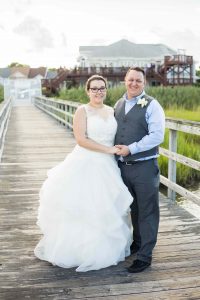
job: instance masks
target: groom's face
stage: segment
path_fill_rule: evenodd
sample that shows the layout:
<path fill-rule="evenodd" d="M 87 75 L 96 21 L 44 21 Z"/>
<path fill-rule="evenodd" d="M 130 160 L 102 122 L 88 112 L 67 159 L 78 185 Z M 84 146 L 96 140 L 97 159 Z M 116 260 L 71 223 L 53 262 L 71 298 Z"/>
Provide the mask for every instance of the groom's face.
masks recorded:
<path fill-rule="evenodd" d="M 125 80 L 125 87 L 126 85 L 128 99 L 130 99 L 137 96 L 141 94 L 144 89 L 145 83 L 145 79 L 143 73 L 135 70 L 130 70 L 128 74 L 126 75 Z"/>

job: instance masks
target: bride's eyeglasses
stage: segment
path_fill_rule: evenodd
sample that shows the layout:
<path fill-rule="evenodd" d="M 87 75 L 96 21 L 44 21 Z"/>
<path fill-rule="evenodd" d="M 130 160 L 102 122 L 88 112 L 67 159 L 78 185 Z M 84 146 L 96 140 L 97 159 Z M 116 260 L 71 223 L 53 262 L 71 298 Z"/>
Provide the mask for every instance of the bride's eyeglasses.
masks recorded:
<path fill-rule="evenodd" d="M 98 88 L 94 87 L 95 88 L 91 88 L 89 89 L 93 92 L 91 93 L 98 93 L 99 90 L 101 93 L 102 93 L 106 91 L 106 87 L 102 87 Z"/>

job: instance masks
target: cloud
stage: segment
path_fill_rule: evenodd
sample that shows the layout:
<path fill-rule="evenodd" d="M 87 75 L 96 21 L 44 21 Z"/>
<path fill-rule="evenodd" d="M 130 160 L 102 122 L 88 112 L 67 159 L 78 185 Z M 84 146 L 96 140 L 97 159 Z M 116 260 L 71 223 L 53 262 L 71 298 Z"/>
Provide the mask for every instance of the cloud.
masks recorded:
<path fill-rule="evenodd" d="M 31 47 L 33 47 L 29 49 L 30 52 L 35 51 L 42 51 L 46 48 L 53 48 L 54 46 L 54 40 L 51 33 L 48 29 L 41 25 L 41 21 L 38 19 L 30 16 L 25 18 L 22 22 L 13 29 L 13 32 L 19 35 L 29 38 L 31 42 Z"/>
<path fill-rule="evenodd" d="M 4 31 L 5 29 L 5 28 L 1 23 L 0 25 L 0 29 Z"/>
<path fill-rule="evenodd" d="M 129 0 L 124 1 L 118 0 L 102 0 L 100 6 L 97 0 L 3 0 L 1 2 L 1 18 L 0 22 L 1 44 L 1 62 L 19 61 L 34 65 L 43 64 L 52 66 L 67 65 L 73 66 L 76 62 L 76 59 L 79 55 L 79 46 L 90 45 L 108 45 L 121 39 L 125 38 L 133 42 L 143 44 L 148 43 L 152 44 L 163 43 L 175 50 L 181 49 L 185 49 L 187 55 L 193 55 L 193 57 L 200 61 L 200 48 L 198 44 L 200 39 L 200 20 L 199 16 L 200 8 L 200 0 L 162 0 L 154 0 L 150 1 L 144 0 L 137 1 Z"/>
<path fill-rule="evenodd" d="M 62 32 L 61 34 L 61 38 L 62 42 L 61 41 L 62 47 L 67 47 L 67 38 L 65 34 L 65 33 Z"/>
<path fill-rule="evenodd" d="M 17 16 L 20 14 L 27 12 L 28 8 L 29 9 L 33 2 L 33 0 L 17 0 L 19 1 L 13 0 L 2 0 L 1 3 L 1 16 L 4 12 L 8 12 L 13 13 Z"/>
<path fill-rule="evenodd" d="M 90 46 L 90 45 L 95 46 L 108 45 L 109 43 L 106 39 L 100 38 L 93 38 L 95 39 L 91 39 L 89 43 L 88 44 L 88 45 L 83 45 L 86 46 Z"/>
<path fill-rule="evenodd" d="M 171 47 L 175 50 L 178 51 L 179 49 L 183 50 L 180 52 L 185 52 L 186 55 L 190 55 L 194 57 L 194 59 L 195 59 L 199 60 L 200 56 L 199 39 L 200 41 L 200 33 L 192 31 L 191 29 L 187 28 L 186 29 L 174 31 L 160 30 L 155 30 L 161 42 Z"/>
<path fill-rule="evenodd" d="M 12 5 L 14 13 L 18 15 L 21 14 L 22 14 L 27 11 L 32 4 L 33 3 L 32 0 L 18 0 L 17 2 L 14 0 L 10 1 L 14 3 Z"/>

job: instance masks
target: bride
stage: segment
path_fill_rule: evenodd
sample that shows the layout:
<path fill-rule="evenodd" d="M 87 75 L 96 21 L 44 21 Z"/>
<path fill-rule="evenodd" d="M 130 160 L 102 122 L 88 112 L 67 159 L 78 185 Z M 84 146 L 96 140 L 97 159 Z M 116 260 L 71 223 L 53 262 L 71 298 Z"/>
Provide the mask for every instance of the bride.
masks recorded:
<path fill-rule="evenodd" d="M 38 220 L 37 224 L 40 228 L 43 236 L 35 248 L 34 253 L 39 259 L 47 261 L 55 265 L 65 268 L 77 267 L 75 271 L 82 272 L 104 268 L 124 260 L 126 256 L 130 255 L 130 246 L 132 242 L 132 229 L 129 223 L 129 207 L 133 200 L 131 195 L 121 179 L 120 171 L 114 157 L 118 150 L 113 144 L 117 127 L 112 108 L 103 104 L 106 94 L 107 84 L 105 79 L 102 76 L 94 75 L 88 79 L 86 86 L 86 91 L 89 98 L 89 103 L 85 105 L 80 106 L 75 113 L 73 125 L 74 134 L 77 144 L 72 152 L 67 156 L 65 160 L 48 172 L 48 177 L 41 188 L 40 195 L 40 203 L 38 213 Z"/>

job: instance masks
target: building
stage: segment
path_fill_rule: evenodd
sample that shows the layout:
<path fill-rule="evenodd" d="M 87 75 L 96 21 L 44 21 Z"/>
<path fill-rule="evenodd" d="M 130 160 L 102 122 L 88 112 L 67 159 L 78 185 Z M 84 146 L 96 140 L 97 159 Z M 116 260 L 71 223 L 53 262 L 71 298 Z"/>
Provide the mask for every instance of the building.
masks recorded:
<path fill-rule="evenodd" d="M 147 84 L 152 85 L 185 85 L 195 83 L 195 69 L 192 55 L 188 56 L 183 53 L 176 52 L 176 51 L 163 44 L 136 44 L 124 39 L 107 46 L 80 46 L 79 49 L 80 55 L 78 59 L 80 72 L 87 69 L 87 74 L 100 73 L 103 75 L 107 72 L 110 77 L 111 81 L 120 82 L 129 67 L 136 66 L 142 67 L 146 72 Z"/>
<path fill-rule="evenodd" d="M 136 44 L 124 39 L 107 46 L 80 46 L 79 49 L 80 54 L 78 60 L 79 66 L 71 70 L 60 68 L 57 73 L 57 76 L 51 79 L 43 79 L 42 83 L 46 94 L 57 93 L 60 88 L 64 87 L 68 88 L 73 87 L 83 86 L 87 80 L 91 75 L 98 74 L 103 76 L 107 79 L 109 86 L 121 84 L 124 80 L 125 75 L 129 67 L 136 66 L 142 67 L 146 73 L 147 84 L 151 86 L 161 86 L 188 85 L 194 83 L 194 70 L 193 57 L 178 53 L 164 44 Z"/>
<path fill-rule="evenodd" d="M 83 68 L 97 67 L 111 67 L 115 68 L 122 67 L 138 66 L 143 67 L 148 67 L 153 64 L 154 65 L 162 64 L 164 61 L 164 56 L 172 56 L 178 53 L 167 46 L 163 44 L 139 44 L 133 43 L 125 39 L 121 40 L 107 46 L 80 46 L 79 49 L 80 56 L 78 57 L 79 66 Z"/>
<path fill-rule="evenodd" d="M 43 67 L 37 68 L 32 68 L 28 66 L 23 66 L 19 67 L 4 68 L 0 68 L 0 82 L 4 87 L 4 98 L 5 100 L 12 96 L 14 106 L 16 103 L 27 103 L 27 104 L 31 103 L 32 98 L 36 96 L 41 96 L 41 80 L 47 76 L 47 68 Z"/>

